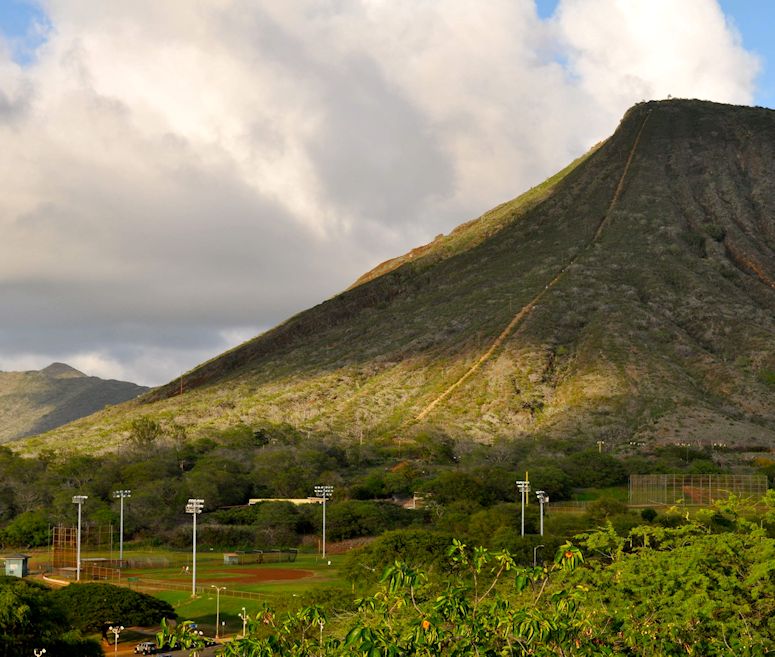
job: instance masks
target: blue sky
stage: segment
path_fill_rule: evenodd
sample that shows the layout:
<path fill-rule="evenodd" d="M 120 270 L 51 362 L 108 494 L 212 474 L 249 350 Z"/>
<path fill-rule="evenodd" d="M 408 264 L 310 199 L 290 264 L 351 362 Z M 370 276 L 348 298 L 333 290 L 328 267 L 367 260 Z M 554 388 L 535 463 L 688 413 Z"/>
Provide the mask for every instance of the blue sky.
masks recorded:
<path fill-rule="evenodd" d="M 47 17 L 37 4 L 23 0 L 0 0 L 0 30 L 10 44 L 15 61 L 24 64 L 29 63 L 34 56 L 34 51 L 44 40 L 45 31 L 48 27 Z"/>
<path fill-rule="evenodd" d="M 757 81 L 756 98 L 755 102 L 759 105 L 775 108 L 775 39 L 773 39 L 773 27 L 775 23 L 775 3 L 770 0 L 721 0 L 720 4 L 724 12 L 732 21 L 742 36 L 743 45 L 749 50 L 753 51 L 761 58 L 762 68 L 760 75 Z"/>

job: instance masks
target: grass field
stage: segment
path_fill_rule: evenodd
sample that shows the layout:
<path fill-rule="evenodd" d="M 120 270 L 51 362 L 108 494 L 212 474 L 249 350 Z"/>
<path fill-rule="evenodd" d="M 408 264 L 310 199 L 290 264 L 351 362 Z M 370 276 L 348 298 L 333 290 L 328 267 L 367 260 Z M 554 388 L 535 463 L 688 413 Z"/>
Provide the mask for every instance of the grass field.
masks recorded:
<path fill-rule="evenodd" d="M 165 567 L 135 568 L 122 571 L 122 579 L 132 588 L 136 588 L 171 603 L 180 619 L 194 620 L 206 634 L 215 635 L 217 596 L 215 587 L 227 587 L 220 592 L 220 619 L 223 623 L 220 634 L 232 634 L 242 630 L 242 621 L 239 616 L 243 609 L 252 616 L 267 604 L 278 610 L 290 609 L 301 603 L 302 596 L 329 587 L 348 586 L 339 575 L 338 566 L 342 559 L 341 555 L 332 555 L 324 560 L 317 554 L 300 553 L 294 562 L 275 562 L 259 564 L 224 565 L 223 552 L 208 551 L 197 554 L 197 597 L 191 597 L 192 577 L 191 552 L 164 549 L 136 550 L 127 549 L 124 554 L 127 560 L 147 560 L 152 563 L 166 561 L 170 564 Z M 109 557 L 106 553 L 84 551 L 83 559 Z M 152 590 L 147 587 L 151 581 L 175 590 Z M 250 594 L 249 598 L 236 596 L 241 593 Z"/>

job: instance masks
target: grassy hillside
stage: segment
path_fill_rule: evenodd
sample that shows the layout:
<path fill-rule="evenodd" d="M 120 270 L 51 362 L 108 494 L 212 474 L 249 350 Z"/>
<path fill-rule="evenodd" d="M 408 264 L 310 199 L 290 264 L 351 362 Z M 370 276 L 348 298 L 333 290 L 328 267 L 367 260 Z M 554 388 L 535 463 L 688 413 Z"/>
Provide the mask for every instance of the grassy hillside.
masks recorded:
<path fill-rule="evenodd" d="M 54 363 L 39 371 L 13 372 L 0 372 L 0 443 L 47 431 L 102 409 L 107 405 L 120 403 L 136 397 L 149 389 L 132 383 L 87 376 L 64 363 Z"/>
<path fill-rule="evenodd" d="M 706 440 L 735 444 L 775 444 L 775 111 L 678 100 L 639 104 L 628 112 L 612 138 L 541 186 L 413 252 L 375 268 L 350 289 L 186 374 L 179 380 L 148 393 L 141 401 L 108 410 L 24 443 L 27 450 L 73 442 L 92 450 L 118 445 L 130 420 L 145 415 L 186 426 L 190 436 L 243 423 L 254 427 L 287 423 L 310 434 L 341 434 L 361 441 L 410 437 L 426 430 L 487 440 L 497 437 L 554 437 L 625 444 L 633 440 Z"/>

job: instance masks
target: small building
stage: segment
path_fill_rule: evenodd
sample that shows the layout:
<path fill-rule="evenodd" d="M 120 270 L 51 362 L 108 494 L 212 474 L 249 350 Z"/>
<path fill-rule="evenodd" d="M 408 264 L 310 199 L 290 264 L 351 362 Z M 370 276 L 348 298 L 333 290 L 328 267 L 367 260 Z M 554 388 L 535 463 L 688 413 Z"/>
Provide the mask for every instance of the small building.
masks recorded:
<path fill-rule="evenodd" d="M 29 555 L 13 554 L 5 557 L 5 576 L 25 577 L 29 574 L 28 565 Z"/>
<path fill-rule="evenodd" d="M 306 498 L 252 498 L 248 500 L 248 505 L 254 505 L 265 502 L 287 502 L 295 505 L 314 504 L 323 504 L 323 497 L 308 497 Z"/>
<path fill-rule="evenodd" d="M 237 553 L 224 553 L 223 556 L 224 565 L 240 565 L 240 555 Z"/>

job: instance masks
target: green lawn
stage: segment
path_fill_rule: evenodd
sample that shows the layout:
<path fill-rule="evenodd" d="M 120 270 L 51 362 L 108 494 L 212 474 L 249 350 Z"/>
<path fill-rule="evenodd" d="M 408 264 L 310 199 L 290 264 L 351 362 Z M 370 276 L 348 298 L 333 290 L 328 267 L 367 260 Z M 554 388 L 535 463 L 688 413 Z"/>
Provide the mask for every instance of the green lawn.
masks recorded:
<path fill-rule="evenodd" d="M 253 615 L 267 604 L 278 610 L 288 609 L 300 604 L 302 595 L 333 586 L 348 586 L 339 575 L 338 567 L 342 559 L 342 555 L 332 555 L 324 561 L 318 554 L 299 554 L 295 562 L 274 562 L 258 564 L 223 565 L 223 552 L 207 551 L 197 554 L 197 588 L 205 587 L 206 593 L 193 599 L 190 592 L 192 573 L 184 570 L 191 560 L 191 552 L 165 549 L 149 550 L 137 550 L 125 549 L 124 557 L 131 560 L 146 558 L 154 560 L 167 559 L 170 565 L 164 568 L 129 569 L 122 572 L 123 578 L 138 578 L 142 580 L 159 580 L 186 588 L 182 590 L 147 591 L 153 595 L 172 604 L 180 618 L 194 620 L 206 634 L 214 635 L 216 623 L 216 590 L 209 588 L 214 585 L 228 587 L 220 593 L 221 621 L 225 623 L 220 634 L 233 634 L 242 630 L 242 622 L 239 615 L 244 607 L 249 615 Z M 278 580 L 256 581 L 256 575 L 274 569 L 308 571 L 312 574 L 296 580 Z M 245 599 L 230 595 L 234 591 L 258 593 L 258 598 Z M 84 552 L 84 558 L 109 557 L 108 553 Z"/>

